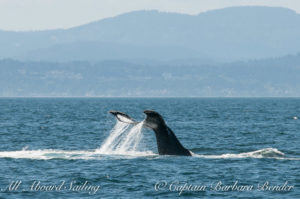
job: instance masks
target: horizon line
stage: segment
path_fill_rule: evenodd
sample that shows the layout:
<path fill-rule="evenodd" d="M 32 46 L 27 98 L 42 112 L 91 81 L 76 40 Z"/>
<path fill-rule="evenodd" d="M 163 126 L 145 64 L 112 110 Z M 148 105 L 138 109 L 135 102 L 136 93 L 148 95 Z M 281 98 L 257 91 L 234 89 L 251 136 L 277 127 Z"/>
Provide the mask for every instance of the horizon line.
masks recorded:
<path fill-rule="evenodd" d="M 15 98 L 104 98 L 102 99 L 107 98 L 300 98 L 300 94 L 299 96 L 0 96 L 0 99 Z"/>

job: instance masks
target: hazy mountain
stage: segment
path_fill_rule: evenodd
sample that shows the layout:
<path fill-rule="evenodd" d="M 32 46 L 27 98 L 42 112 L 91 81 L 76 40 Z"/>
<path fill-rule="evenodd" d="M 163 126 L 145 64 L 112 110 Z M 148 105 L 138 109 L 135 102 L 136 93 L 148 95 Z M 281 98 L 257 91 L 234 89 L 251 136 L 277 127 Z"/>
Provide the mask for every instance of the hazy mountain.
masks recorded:
<path fill-rule="evenodd" d="M 45 60 L 54 61 L 89 60 L 122 59 L 138 60 L 142 59 L 161 60 L 191 59 L 225 61 L 272 57 L 276 57 L 300 52 L 300 15 L 289 9 L 268 7 L 234 7 L 211 11 L 194 16 L 181 14 L 165 13 L 154 11 L 136 11 L 70 29 L 32 32 L 18 32 L 0 31 L 0 58 L 12 57 L 27 60 Z"/>
<path fill-rule="evenodd" d="M 23 59 L 39 60 L 62 61 L 80 60 L 95 61 L 111 59 L 124 60 L 153 60 L 162 61 L 175 60 L 180 60 L 188 58 L 194 58 L 200 61 L 205 61 L 210 62 L 209 58 L 202 57 L 201 58 L 197 52 L 190 49 L 179 46 L 173 46 L 169 45 L 163 46 L 164 45 L 150 46 L 143 46 L 132 44 L 124 44 L 112 43 L 93 41 L 86 41 L 82 42 L 81 41 L 77 42 L 59 44 L 43 49 L 34 50 L 26 54 Z"/>
<path fill-rule="evenodd" d="M 119 61 L 104 61 L 93 64 L 86 62 L 71 62 L 65 63 L 43 62 L 21 62 L 7 59 L 0 61 L 0 96 L 142 96 L 178 96 L 182 97 L 193 96 L 281 96 L 289 97 L 294 96 L 300 96 L 300 86 L 299 82 L 300 66 L 300 54 L 293 56 L 288 56 L 281 58 L 252 61 L 218 65 L 150 65 L 134 64 L 129 62 Z"/>

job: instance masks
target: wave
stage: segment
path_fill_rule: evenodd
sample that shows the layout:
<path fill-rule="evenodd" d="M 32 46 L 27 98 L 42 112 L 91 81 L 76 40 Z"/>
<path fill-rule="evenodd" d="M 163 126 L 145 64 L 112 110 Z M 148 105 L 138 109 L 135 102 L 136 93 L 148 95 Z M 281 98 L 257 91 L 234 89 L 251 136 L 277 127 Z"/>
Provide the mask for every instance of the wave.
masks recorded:
<path fill-rule="evenodd" d="M 230 154 L 212 155 L 206 155 L 194 154 L 193 152 L 193 156 L 202 158 L 221 159 L 231 159 L 250 158 L 269 158 L 276 159 L 295 160 L 300 160 L 300 158 L 296 157 L 286 157 L 284 153 L 275 148 L 266 148 L 258 150 L 249 152 L 248 152 L 236 154 Z"/>
<path fill-rule="evenodd" d="M 141 157 L 154 157 L 152 156 L 158 157 L 158 154 L 151 151 L 145 151 L 141 152 L 137 151 L 117 152 L 107 153 L 100 153 L 99 150 L 74 150 L 70 151 L 66 150 L 51 149 L 35 150 L 30 150 L 24 149 L 26 150 L 12 151 L 0 151 L 0 158 L 25 159 L 49 160 L 50 159 L 65 159 L 70 160 L 74 159 L 93 160 L 97 160 L 111 158 L 115 159 L 118 158 L 123 159 L 127 159 Z M 250 152 L 235 154 L 208 155 L 194 154 L 193 152 L 193 157 L 199 158 L 222 159 L 229 159 L 252 158 L 266 158 L 288 160 L 300 160 L 300 158 L 296 157 L 286 157 L 284 153 L 275 148 L 266 148 Z M 159 156 L 163 158 L 167 156 Z"/>
<path fill-rule="evenodd" d="M 87 160 L 92 159 L 102 159 L 109 156 L 122 156 L 122 158 L 132 158 L 136 157 L 145 156 L 158 155 L 150 151 L 140 152 L 135 152 L 135 151 L 124 153 L 118 153 L 106 154 L 97 152 L 97 150 L 74 150 L 70 151 L 66 150 L 48 149 L 44 149 L 42 150 L 30 150 L 8 151 L 1 151 L 0 154 L 0 158 L 8 158 L 21 159 L 19 158 L 28 159 L 38 159 L 42 160 L 55 159 L 83 159 Z"/>

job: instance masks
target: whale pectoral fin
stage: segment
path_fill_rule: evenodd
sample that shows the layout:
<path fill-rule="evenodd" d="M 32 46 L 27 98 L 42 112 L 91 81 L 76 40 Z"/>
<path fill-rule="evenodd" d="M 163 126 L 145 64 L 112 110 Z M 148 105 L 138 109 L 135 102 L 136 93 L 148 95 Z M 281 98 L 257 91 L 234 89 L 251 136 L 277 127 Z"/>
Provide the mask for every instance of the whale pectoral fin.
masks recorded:
<path fill-rule="evenodd" d="M 108 112 L 115 116 L 117 120 L 124 123 L 132 124 L 136 124 L 139 123 L 126 114 L 122 112 L 118 111 L 117 111 L 112 110 Z"/>

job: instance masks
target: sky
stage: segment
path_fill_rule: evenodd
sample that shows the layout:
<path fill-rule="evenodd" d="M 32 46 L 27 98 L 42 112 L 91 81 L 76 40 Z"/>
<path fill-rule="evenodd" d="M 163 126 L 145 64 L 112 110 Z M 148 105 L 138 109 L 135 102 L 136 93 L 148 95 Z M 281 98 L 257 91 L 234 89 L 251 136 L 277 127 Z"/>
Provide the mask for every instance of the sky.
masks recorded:
<path fill-rule="evenodd" d="M 61 28 L 65 29 L 76 26 L 99 20 L 104 18 L 111 17 L 124 13 L 136 10 L 157 10 L 167 12 L 173 12 L 189 14 L 193 15 L 210 10 L 218 9 L 227 7 L 238 6 L 256 5 L 278 7 L 287 7 L 300 13 L 300 0 L 0 0 L 0 30 L 7 30 L 21 31 L 32 30 L 44 30 Z"/>

